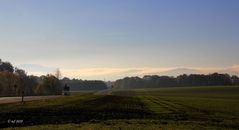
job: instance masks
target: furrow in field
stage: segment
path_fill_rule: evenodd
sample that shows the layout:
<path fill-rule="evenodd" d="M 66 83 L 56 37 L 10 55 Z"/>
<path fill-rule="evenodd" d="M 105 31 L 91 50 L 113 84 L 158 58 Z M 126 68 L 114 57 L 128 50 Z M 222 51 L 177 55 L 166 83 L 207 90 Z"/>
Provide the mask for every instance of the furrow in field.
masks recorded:
<path fill-rule="evenodd" d="M 162 101 L 154 98 L 153 96 L 146 96 L 144 97 L 145 103 L 146 101 L 149 106 L 149 108 L 153 110 L 154 112 L 159 113 L 171 113 L 175 111 L 176 111 L 174 107 L 173 109 L 172 107 L 167 105 L 167 104 L 162 103 Z"/>
<path fill-rule="evenodd" d="M 196 120 L 207 121 L 205 120 L 216 122 L 214 121 L 218 122 L 221 122 L 222 120 L 215 115 L 215 113 L 210 111 L 199 108 L 194 107 L 190 106 L 180 103 L 179 103 L 175 101 L 167 100 L 168 99 L 159 98 L 164 102 L 165 102 L 173 104 L 173 105 L 178 106 L 178 113 L 182 114 L 183 112 L 186 117 L 187 114 L 187 118 L 191 120 Z"/>
<path fill-rule="evenodd" d="M 194 107 L 180 103 L 179 103 L 175 101 L 170 100 L 159 97 L 157 98 L 161 98 L 159 99 L 165 102 L 171 103 L 178 106 L 180 108 L 184 111 L 191 112 L 199 112 L 204 114 L 208 114 L 206 115 L 211 114 L 213 113 L 211 112 L 210 111 L 199 108 Z"/>
<path fill-rule="evenodd" d="M 188 106 L 178 103 L 169 100 L 165 100 L 164 98 L 152 96 L 145 96 L 144 98 L 147 103 L 148 101 L 149 108 L 153 111 L 158 114 L 158 117 L 168 119 L 183 120 L 196 119 L 193 117 L 197 117 L 197 121 L 198 120 L 210 119 L 209 118 L 207 114 L 209 113 L 202 111 L 200 111 L 196 108 Z M 166 118 L 165 116 L 164 118 L 164 114 L 167 114 Z M 199 117 L 201 118 L 198 118 Z"/>

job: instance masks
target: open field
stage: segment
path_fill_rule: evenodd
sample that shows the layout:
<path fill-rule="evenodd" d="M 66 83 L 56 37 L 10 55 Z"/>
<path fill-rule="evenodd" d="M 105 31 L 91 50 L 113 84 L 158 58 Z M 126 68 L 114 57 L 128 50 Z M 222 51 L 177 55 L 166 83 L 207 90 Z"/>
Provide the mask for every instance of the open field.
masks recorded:
<path fill-rule="evenodd" d="M 139 129 L 191 129 L 239 129 L 239 86 L 220 86 L 218 87 L 201 87 L 169 88 L 147 89 L 123 90 L 117 90 L 106 92 L 106 95 L 93 92 L 80 92 L 68 97 L 61 97 L 53 99 L 48 99 L 37 101 L 31 101 L 24 104 L 19 103 L 11 104 L 4 104 L 0 105 L 0 124 L 1 128 L 10 129 L 34 129 L 83 129 L 81 130 L 88 129 Z M 23 123 L 16 124 L 7 122 L 10 120 L 23 120 Z"/>

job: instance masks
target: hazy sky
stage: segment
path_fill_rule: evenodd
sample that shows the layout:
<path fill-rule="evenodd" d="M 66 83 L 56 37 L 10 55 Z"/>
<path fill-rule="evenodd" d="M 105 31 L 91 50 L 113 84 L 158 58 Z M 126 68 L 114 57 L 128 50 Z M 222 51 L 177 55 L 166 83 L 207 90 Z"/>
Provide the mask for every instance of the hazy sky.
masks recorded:
<path fill-rule="evenodd" d="M 177 68 L 197 68 L 204 70 L 230 69 L 230 71 L 239 71 L 239 0 L 20 0 L 0 0 L 0 58 L 5 61 L 9 61 L 16 65 L 28 70 L 30 74 L 44 74 L 52 68 L 60 68 L 64 76 L 88 79 L 114 79 L 128 75 L 150 74 Z"/>

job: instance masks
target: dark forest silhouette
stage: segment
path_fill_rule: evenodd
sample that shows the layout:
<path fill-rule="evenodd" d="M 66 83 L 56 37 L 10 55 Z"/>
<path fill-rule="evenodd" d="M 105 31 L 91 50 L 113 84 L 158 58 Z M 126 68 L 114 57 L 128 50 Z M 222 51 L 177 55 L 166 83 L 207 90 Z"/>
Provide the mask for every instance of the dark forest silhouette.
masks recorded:
<path fill-rule="evenodd" d="M 163 76 L 153 75 L 144 76 L 143 78 L 135 77 L 127 77 L 123 79 L 117 80 L 114 84 L 114 88 L 147 88 L 166 87 L 174 87 L 193 86 L 210 86 L 229 85 L 239 85 L 239 80 L 238 76 L 231 76 L 228 74 L 222 74 L 214 73 L 212 74 L 205 75 L 203 74 L 192 74 L 188 75 L 184 74 L 176 77 Z"/>

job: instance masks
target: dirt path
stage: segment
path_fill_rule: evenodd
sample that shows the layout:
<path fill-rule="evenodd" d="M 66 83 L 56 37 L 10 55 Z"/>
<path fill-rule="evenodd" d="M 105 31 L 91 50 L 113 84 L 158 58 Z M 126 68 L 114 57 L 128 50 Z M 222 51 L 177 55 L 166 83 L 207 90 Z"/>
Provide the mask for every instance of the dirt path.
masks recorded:
<path fill-rule="evenodd" d="M 21 102 L 22 98 L 20 97 L 0 97 L 0 104 L 12 103 Z M 39 100 L 47 99 L 60 97 L 60 95 L 56 95 L 58 96 L 30 96 L 24 97 L 24 101 L 28 101 Z"/>

